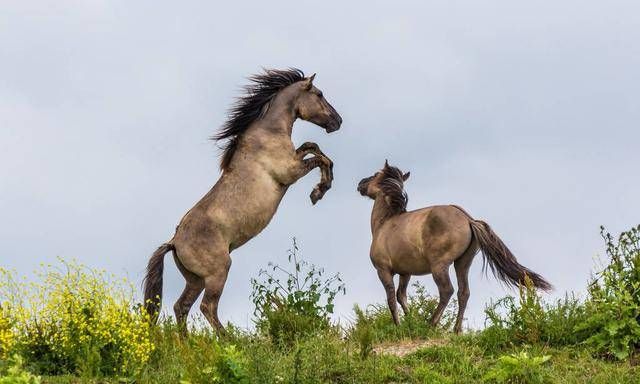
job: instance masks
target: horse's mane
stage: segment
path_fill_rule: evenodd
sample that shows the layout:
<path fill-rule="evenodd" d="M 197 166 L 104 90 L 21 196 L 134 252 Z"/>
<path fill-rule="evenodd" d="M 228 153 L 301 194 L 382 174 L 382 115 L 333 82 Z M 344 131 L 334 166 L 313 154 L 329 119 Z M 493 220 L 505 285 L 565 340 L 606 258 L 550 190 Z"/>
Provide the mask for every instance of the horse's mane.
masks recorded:
<path fill-rule="evenodd" d="M 382 170 L 383 174 L 383 178 L 379 185 L 390 208 L 389 215 L 394 215 L 406 212 L 406 208 L 408 203 L 408 196 L 404 190 L 403 186 L 404 184 L 403 174 L 401 170 L 396 167 L 387 165 Z"/>
<path fill-rule="evenodd" d="M 266 110 L 265 106 L 272 101 L 276 94 L 284 88 L 294 83 L 305 79 L 304 74 L 301 70 L 294 68 L 290 68 L 285 70 L 265 69 L 263 73 L 250 76 L 248 79 L 252 82 L 244 87 L 245 95 L 237 99 L 228 112 L 228 119 L 221 128 L 219 132 L 214 135 L 212 139 L 217 141 L 226 139 L 226 142 L 222 145 L 223 153 L 221 158 L 220 167 L 223 171 L 227 168 L 238 145 L 239 137 L 244 133 L 251 123 L 260 118 Z"/>

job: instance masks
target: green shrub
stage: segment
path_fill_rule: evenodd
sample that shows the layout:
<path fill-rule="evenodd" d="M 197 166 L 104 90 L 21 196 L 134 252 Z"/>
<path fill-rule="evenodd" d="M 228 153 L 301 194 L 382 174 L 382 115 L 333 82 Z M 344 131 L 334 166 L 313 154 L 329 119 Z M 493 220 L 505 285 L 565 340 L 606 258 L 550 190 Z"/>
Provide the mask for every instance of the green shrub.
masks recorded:
<path fill-rule="evenodd" d="M 500 383 L 523 384 L 542 384 L 550 382 L 549 373 L 542 367 L 552 356 L 531 356 L 526 352 L 523 351 L 517 354 L 506 355 L 499 357 L 496 365 L 484 376 L 484 380 L 489 381 L 494 381 Z"/>
<path fill-rule="evenodd" d="M 133 288 L 123 280 L 118 280 L 104 272 L 92 270 L 76 264 L 62 261 L 62 268 L 47 266 L 40 274 L 41 280 L 30 283 L 15 280 L 8 271 L 0 269 L 0 300 L 4 314 L 9 316 L 12 330 L 14 350 L 20 353 L 30 367 L 42 374 L 80 373 L 86 376 L 132 375 L 146 363 L 154 347 L 150 339 L 149 319 L 139 306 L 133 305 Z"/>
<path fill-rule="evenodd" d="M 450 331 L 455 321 L 455 302 L 450 304 L 445 311 L 440 322 L 440 330 L 434 329 L 429 322 L 438 304 L 439 299 L 428 294 L 425 287 L 418 282 L 413 283 L 414 293 L 408 296 L 408 303 L 409 313 L 401 318 L 400 325 L 396 326 L 393 321 L 387 304 L 376 304 L 367 306 L 365 311 L 358 306 L 354 306 L 355 321 L 349 333 L 350 338 L 362 346 L 368 343 L 411 338 L 428 338 L 438 334 L 439 330 Z"/>
<path fill-rule="evenodd" d="M 0 367 L 0 384 L 40 384 L 41 380 L 40 377 L 32 375 L 32 374 L 24 369 L 23 364 L 23 359 L 19 355 L 15 355 L 7 362 L 10 364 L 8 368 Z"/>
<path fill-rule="evenodd" d="M 520 287 L 518 300 L 511 296 L 505 297 L 489 304 L 485 309 L 487 327 L 480 333 L 479 338 L 484 347 L 489 350 L 494 351 L 510 345 L 531 344 L 541 343 L 547 345 L 553 346 L 574 345 L 584 340 L 587 336 L 585 332 L 579 332 L 575 329 L 586 317 L 584 305 L 572 295 L 568 295 L 552 304 L 545 303 L 527 278 L 526 285 Z"/>
<path fill-rule="evenodd" d="M 374 336 L 374 332 L 371 319 L 358 305 L 354 305 L 354 312 L 356 316 L 356 321 L 355 325 L 351 330 L 351 339 L 358 343 L 360 351 L 360 358 L 365 359 L 370 355 L 373 350 Z"/>
<path fill-rule="evenodd" d="M 590 297 L 587 306 L 588 316 L 578 329 L 592 335 L 585 341 L 590 345 L 596 348 L 602 354 L 620 359 L 624 359 L 638 352 L 640 348 L 640 226 L 625 232 L 621 233 L 617 241 L 601 227 L 601 234 L 606 244 L 606 252 L 609 264 L 599 273 L 594 277 L 589 287 L 589 293 Z"/>
<path fill-rule="evenodd" d="M 246 364 L 245 359 L 242 353 L 236 349 L 235 345 L 231 345 L 221 346 L 214 341 L 215 352 L 214 355 L 214 363 L 211 365 L 204 364 L 202 368 L 196 371 L 189 380 L 181 380 L 181 384 L 186 384 L 197 383 L 207 384 L 211 383 L 216 384 L 248 384 L 249 380 L 247 375 L 245 366 Z"/>
<path fill-rule="evenodd" d="M 436 371 L 432 368 L 426 365 L 421 365 L 414 370 L 413 374 L 415 378 L 419 383 L 430 384 L 449 384 L 453 383 L 453 380 L 444 376 Z"/>
<path fill-rule="evenodd" d="M 302 336 L 307 336 L 317 331 L 326 329 L 330 327 L 329 316 L 333 313 L 335 296 L 339 293 L 346 294 L 346 290 L 338 273 L 329 277 L 324 277 L 324 270 L 308 263 L 299 257 L 299 248 L 294 237 L 292 247 L 288 252 L 288 260 L 291 265 L 291 270 L 286 269 L 277 264 L 269 264 L 271 270 L 261 270 L 258 277 L 262 280 L 251 279 L 253 289 L 251 297 L 255 307 L 256 324 L 259 331 L 270 336 L 275 343 L 291 346 L 296 339 Z"/>

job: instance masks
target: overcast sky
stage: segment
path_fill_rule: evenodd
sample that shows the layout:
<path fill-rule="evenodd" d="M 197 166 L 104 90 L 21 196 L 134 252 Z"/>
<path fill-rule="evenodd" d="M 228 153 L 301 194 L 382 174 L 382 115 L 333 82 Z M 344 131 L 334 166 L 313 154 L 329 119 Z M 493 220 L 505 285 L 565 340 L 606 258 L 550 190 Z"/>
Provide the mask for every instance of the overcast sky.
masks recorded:
<path fill-rule="evenodd" d="M 636 1 L 441 1 L 392 2 L 362 1 L 181 2 L 167 5 L 157 1 L 20 1 L 2 1 L 0 18 L 0 264 L 26 274 L 61 255 L 141 281 L 148 258 L 158 245 L 170 238 L 179 219 L 218 179 L 218 151 L 209 138 L 224 121 L 226 111 L 248 76 L 264 67 L 297 67 L 309 74 L 317 72 L 316 84 L 345 119 L 341 130 L 330 135 L 312 124 L 296 122 L 293 142 L 315 141 L 335 161 L 335 185 L 315 207 L 307 197 L 320 175 L 315 171 L 289 189 L 275 217 L 263 233 L 232 254 L 233 263 L 221 302 L 220 319 L 244 326 L 251 325 L 250 278 L 270 261 L 285 263 L 292 236 L 296 236 L 306 259 L 344 277 L 348 294 L 337 299 L 338 316 L 349 320 L 353 303 L 384 302 L 384 292 L 369 259 L 371 203 L 355 192 L 357 182 L 383 165 L 384 158 L 413 175 L 406 185 L 410 209 L 436 204 L 456 203 L 490 224 L 525 265 L 545 276 L 556 288 L 552 298 L 569 290 L 583 292 L 594 262 L 604 249 L 598 233 L 601 224 L 616 233 L 640 222 L 639 177 L 640 4 Z M 483 278 L 479 255 L 472 268 L 468 326 L 482 326 L 482 309 L 489 300 L 509 293 L 493 277 Z M 165 276 L 165 308 L 171 308 L 184 283 L 169 256 Z M 430 276 L 414 278 L 436 292 Z"/>

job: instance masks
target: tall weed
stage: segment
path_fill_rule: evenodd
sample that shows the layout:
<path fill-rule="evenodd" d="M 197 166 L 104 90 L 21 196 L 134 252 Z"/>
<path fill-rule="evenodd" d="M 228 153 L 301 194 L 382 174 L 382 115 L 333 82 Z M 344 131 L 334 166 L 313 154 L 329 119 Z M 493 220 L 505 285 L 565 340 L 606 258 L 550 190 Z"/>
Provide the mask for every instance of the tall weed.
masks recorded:
<path fill-rule="evenodd" d="M 608 265 L 600 272 L 595 275 L 589 287 L 590 298 L 587 304 L 588 315 L 578 329 L 591 335 L 585 342 L 594 347 L 602 354 L 620 359 L 624 359 L 637 353 L 640 349 L 640 225 L 626 232 L 622 232 L 616 241 L 612 235 L 608 233 L 601 226 L 601 233 L 606 245 L 606 253 L 608 257 Z"/>
<path fill-rule="evenodd" d="M 479 334 L 479 339 L 487 350 L 495 351 L 510 345 L 529 344 L 543 344 L 551 346 L 560 346 L 577 344 L 587 337 L 586 333 L 576 331 L 577 326 L 583 322 L 586 316 L 583 304 L 574 295 L 568 295 L 550 304 L 544 302 L 528 278 L 524 286 L 520 286 L 518 299 L 508 296 L 491 303 L 486 307 L 485 312 L 487 327 Z"/>
<path fill-rule="evenodd" d="M 264 334 L 268 334 L 276 344 L 291 346 L 296 339 L 302 336 L 307 336 L 319 330 L 328 329 L 330 325 L 329 318 L 334 309 L 334 300 L 339 293 L 346 294 L 346 289 L 339 274 L 326 277 L 323 269 L 308 263 L 300 257 L 298 245 L 294 237 L 292 247 L 288 252 L 289 270 L 277 264 L 270 263 L 268 270 L 261 270 L 258 279 L 251 279 L 253 289 L 251 297 L 255 306 L 256 326 Z"/>

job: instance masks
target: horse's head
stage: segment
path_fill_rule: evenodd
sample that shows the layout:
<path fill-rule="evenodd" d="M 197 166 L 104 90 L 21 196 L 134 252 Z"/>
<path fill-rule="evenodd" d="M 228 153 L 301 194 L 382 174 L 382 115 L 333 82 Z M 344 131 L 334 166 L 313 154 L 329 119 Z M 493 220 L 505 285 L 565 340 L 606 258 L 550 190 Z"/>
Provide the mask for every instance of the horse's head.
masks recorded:
<path fill-rule="evenodd" d="M 356 190 L 362 195 L 374 199 L 381 193 L 388 199 L 395 199 L 397 194 L 405 200 L 404 204 L 406 205 L 406 195 L 403 188 L 404 182 L 410 177 L 410 172 L 404 173 L 396 167 L 389 165 L 387 161 L 385 161 L 384 167 L 373 175 L 365 178 L 360 181 Z"/>
<path fill-rule="evenodd" d="M 311 122 L 323 128 L 329 133 L 338 130 L 342 123 L 342 118 L 328 101 L 324 97 L 322 91 L 313 85 L 315 74 L 295 84 L 298 88 L 298 95 L 296 99 L 295 106 L 299 117 L 304 120 Z"/>

